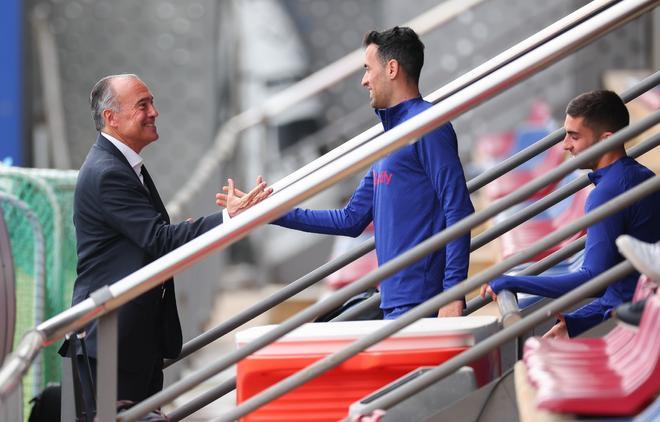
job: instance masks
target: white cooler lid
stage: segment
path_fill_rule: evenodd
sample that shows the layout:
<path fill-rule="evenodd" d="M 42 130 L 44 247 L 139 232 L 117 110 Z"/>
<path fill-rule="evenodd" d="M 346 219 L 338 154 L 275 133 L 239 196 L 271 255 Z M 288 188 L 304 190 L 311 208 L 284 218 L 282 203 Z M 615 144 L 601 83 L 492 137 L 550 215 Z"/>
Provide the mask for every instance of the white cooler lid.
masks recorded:
<path fill-rule="evenodd" d="M 499 330 L 498 319 L 493 316 L 465 316 L 467 317 L 425 318 L 419 320 L 377 344 L 370 347 L 367 351 L 387 351 L 413 348 L 418 349 L 445 347 L 469 347 Z M 314 353 L 320 351 L 334 351 L 391 323 L 387 320 L 376 320 L 374 321 L 357 321 L 310 323 L 305 324 L 257 352 L 258 355 L 272 355 L 289 354 L 294 351 L 298 354 Z M 254 327 L 236 333 L 236 343 L 239 347 L 256 339 L 274 329 L 278 325 L 267 325 Z"/>

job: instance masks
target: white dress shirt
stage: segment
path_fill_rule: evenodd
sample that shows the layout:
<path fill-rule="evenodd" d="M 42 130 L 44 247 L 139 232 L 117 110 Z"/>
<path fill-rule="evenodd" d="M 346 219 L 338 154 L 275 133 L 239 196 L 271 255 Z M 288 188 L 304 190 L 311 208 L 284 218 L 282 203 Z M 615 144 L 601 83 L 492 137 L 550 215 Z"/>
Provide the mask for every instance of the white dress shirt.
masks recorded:
<path fill-rule="evenodd" d="M 110 135 L 104 132 L 100 133 L 107 139 L 123 154 L 134 171 L 144 186 L 144 180 L 141 172 L 143 164 L 143 160 L 141 156 L 131 148 L 122 142 Z M 230 217 L 227 209 L 226 208 L 222 210 L 223 218 L 223 222 L 229 221 L 231 217 Z"/>
<path fill-rule="evenodd" d="M 143 158 L 136 152 L 131 148 L 122 142 L 110 135 L 104 132 L 100 133 L 107 139 L 123 154 L 134 171 L 142 183 L 144 184 L 143 177 L 141 173 L 143 162 Z"/>

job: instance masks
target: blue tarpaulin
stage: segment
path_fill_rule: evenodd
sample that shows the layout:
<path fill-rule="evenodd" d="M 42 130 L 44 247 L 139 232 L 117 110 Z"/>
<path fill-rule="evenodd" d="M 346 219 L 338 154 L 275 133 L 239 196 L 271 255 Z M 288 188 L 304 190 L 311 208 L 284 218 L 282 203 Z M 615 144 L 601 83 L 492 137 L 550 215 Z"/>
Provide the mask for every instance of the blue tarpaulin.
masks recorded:
<path fill-rule="evenodd" d="M 0 67 L 0 161 L 6 164 L 19 165 L 25 165 L 25 160 L 23 148 L 22 105 L 21 93 L 23 81 L 22 46 L 22 0 L 1 0 L 0 5 L 0 56 L 2 63 Z"/>

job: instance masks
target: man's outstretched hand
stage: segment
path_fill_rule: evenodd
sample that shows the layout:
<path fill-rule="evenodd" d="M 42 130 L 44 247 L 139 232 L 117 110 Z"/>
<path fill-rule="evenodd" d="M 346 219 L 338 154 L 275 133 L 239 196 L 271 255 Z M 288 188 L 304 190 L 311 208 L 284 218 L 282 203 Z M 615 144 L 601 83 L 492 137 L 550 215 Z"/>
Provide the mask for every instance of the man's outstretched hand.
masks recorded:
<path fill-rule="evenodd" d="M 272 192 L 272 188 L 268 187 L 261 176 L 257 176 L 256 185 L 250 192 L 246 193 L 235 187 L 233 179 L 229 178 L 227 186 L 223 186 L 223 193 L 216 193 L 216 204 L 227 209 L 228 214 L 232 218 L 268 197 Z"/>

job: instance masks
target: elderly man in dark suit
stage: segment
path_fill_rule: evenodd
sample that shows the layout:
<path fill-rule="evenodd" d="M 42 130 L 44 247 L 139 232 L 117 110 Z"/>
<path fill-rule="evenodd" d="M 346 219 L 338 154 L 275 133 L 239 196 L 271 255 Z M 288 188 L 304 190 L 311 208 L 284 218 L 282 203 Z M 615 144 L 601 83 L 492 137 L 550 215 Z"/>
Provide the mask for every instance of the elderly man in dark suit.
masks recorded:
<path fill-rule="evenodd" d="M 78 258 L 77 276 L 73 296 L 73 304 L 81 302 L 96 290 L 119 280 L 223 222 L 222 212 L 172 225 L 155 186 L 139 155 L 143 148 L 158 139 L 156 120 L 159 114 L 154 104 L 154 98 L 148 87 L 135 75 L 109 75 L 96 83 L 90 95 L 91 108 L 98 136 L 79 172 L 74 201 L 74 222 L 76 230 Z M 163 382 L 162 365 L 163 358 L 176 358 L 181 351 L 182 337 L 176 303 L 173 280 L 169 279 L 163 284 L 122 306 L 119 311 L 118 334 L 118 399 L 140 401 L 160 390 Z M 259 178 L 257 184 L 247 197 L 237 198 L 224 210 L 232 217 L 270 193 Z M 86 327 L 86 342 L 92 367 L 95 368 L 97 352 L 96 321 Z M 77 360 L 81 359 L 78 347 Z M 90 392 L 83 392 L 87 399 Z"/>

